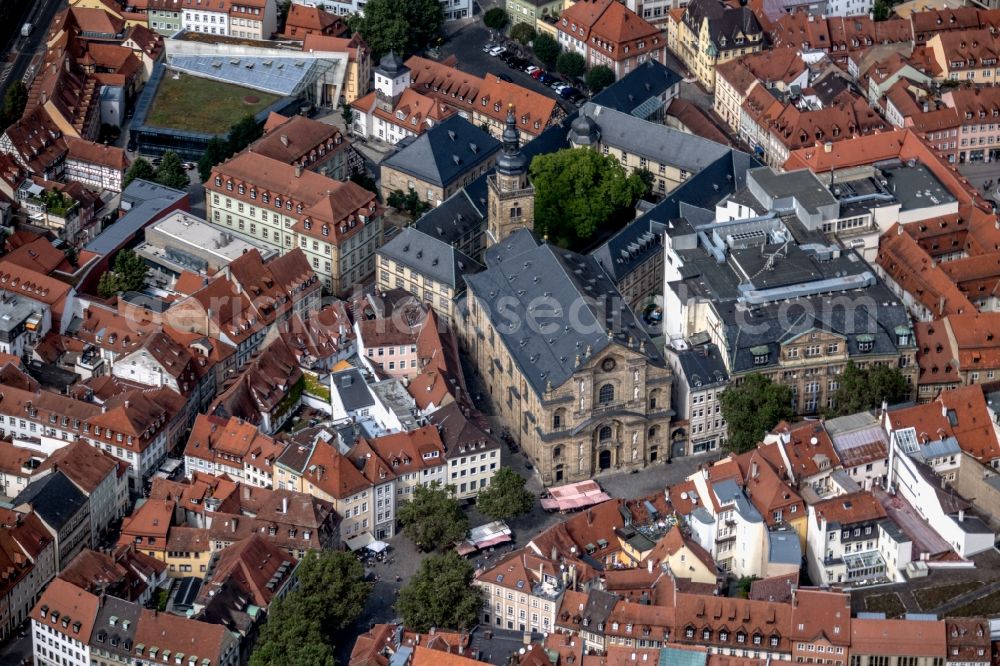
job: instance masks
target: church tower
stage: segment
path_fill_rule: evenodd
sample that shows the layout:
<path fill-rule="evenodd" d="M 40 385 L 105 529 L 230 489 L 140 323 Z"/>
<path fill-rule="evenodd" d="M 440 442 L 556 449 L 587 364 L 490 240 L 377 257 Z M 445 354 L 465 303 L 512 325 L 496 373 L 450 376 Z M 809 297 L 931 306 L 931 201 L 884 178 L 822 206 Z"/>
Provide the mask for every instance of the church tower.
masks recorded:
<path fill-rule="evenodd" d="M 488 176 L 488 220 L 486 246 L 495 244 L 521 228 L 532 228 L 534 216 L 534 190 L 527 177 L 527 159 L 520 151 L 520 134 L 517 128 L 514 107 L 510 104 L 502 139 L 502 153 L 495 166 L 495 173 Z"/>
<path fill-rule="evenodd" d="M 376 103 L 379 108 L 388 113 L 392 113 L 403 91 L 410 87 L 411 83 L 410 69 L 406 66 L 398 55 L 391 51 L 382 58 L 374 70 L 374 84 L 376 96 Z"/>

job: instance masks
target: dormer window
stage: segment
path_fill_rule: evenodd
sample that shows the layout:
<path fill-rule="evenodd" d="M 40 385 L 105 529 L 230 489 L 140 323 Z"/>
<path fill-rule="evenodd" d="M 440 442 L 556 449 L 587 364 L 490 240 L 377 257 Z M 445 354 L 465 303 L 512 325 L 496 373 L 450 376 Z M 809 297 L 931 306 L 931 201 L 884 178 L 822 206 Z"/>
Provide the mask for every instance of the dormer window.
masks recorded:
<path fill-rule="evenodd" d="M 281 209 L 282 205 L 282 200 L 280 196 L 279 196 L 275 198 L 274 202 L 275 208 Z"/>
<path fill-rule="evenodd" d="M 872 351 L 874 347 L 874 335 L 864 334 L 857 336 L 857 345 L 858 351 L 864 353 Z"/>
<path fill-rule="evenodd" d="M 245 194 L 246 189 L 244 184 L 241 183 L 238 187 L 238 191 L 240 195 Z"/>
<path fill-rule="evenodd" d="M 217 175 L 215 178 L 215 185 L 221 187 L 222 185 L 222 181 L 221 177 Z"/>
<path fill-rule="evenodd" d="M 270 197 L 269 193 L 265 192 L 262 196 L 262 200 L 265 204 L 270 202 Z"/>
<path fill-rule="evenodd" d="M 322 235 L 325 236 L 329 236 L 329 226 L 327 225 L 323 225 L 322 230 Z"/>
<path fill-rule="evenodd" d="M 755 366 L 759 366 L 766 365 L 769 361 L 769 350 L 767 346 L 752 347 L 750 351 L 753 357 L 753 362 Z"/>
<path fill-rule="evenodd" d="M 228 191 L 232 191 L 234 189 L 233 184 L 233 183 L 230 179 L 226 184 L 226 188 Z"/>

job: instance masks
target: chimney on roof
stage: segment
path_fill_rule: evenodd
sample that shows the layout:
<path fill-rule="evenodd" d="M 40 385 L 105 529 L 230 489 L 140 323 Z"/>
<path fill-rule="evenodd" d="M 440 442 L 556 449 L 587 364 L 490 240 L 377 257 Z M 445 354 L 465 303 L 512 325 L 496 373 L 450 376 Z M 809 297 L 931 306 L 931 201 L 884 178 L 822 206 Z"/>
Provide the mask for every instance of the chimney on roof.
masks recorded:
<path fill-rule="evenodd" d="M 288 496 L 286 495 L 282 497 L 282 507 L 281 511 L 283 515 L 288 513 Z"/>
<path fill-rule="evenodd" d="M 289 139 L 287 135 L 286 134 L 282 134 L 281 136 L 280 134 L 280 140 L 283 146 L 288 147 L 289 145 Z"/>
<path fill-rule="evenodd" d="M 648 573 L 650 573 L 651 574 L 653 572 L 654 562 L 652 558 L 647 559 Z"/>
<path fill-rule="evenodd" d="M 301 165 L 297 164 L 296 166 L 295 164 L 295 177 L 297 178 L 301 177 L 303 169 Z"/>

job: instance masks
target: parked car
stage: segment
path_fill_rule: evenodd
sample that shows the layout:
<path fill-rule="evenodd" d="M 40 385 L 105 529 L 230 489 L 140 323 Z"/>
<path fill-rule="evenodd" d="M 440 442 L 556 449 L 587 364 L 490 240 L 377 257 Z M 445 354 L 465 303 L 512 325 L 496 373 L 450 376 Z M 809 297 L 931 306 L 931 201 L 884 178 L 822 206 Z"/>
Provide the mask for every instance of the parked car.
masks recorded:
<path fill-rule="evenodd" d="M 488 42 L 482 46 L 482 52 L 486 53 L 490 53 L 492 49 L 496 46 L 496 44 L 492 42 Z"/>
<path fill-rule="evenodd" d="M 579 90 L 571 86 L 566 86 L 558 91 L 560 96 L 566 99 L 570 99 L 574 96 L 577 96 L 581 94 Z"/>
<path fill-rule="evenodd" d="M 529 68 L 529 62 L 527 59 L 520 57 L 516 57 L 509 62 L 509 66 L 520 71 L 525 71 L 528 66 Z"/>
<path fill-rule="evenodd" d="M 545 71 L 540 68 L 535 68 L 535 70 L 529 73 L 534 79 L 540 80 L 546 75 Z"/>
<path fill-rule="evenodd" d="M 532 65 L 528 65 L 530 66 L 526 67 L 525 72 L 534 77 L 536 72 L 538 72 L 543 71 L 539 67 Z"/>
<path fill-rule="evenodd" d="M 541 84 L 548 85 L 558 80 L 548 73 L 542 72 L 540 76 L 536 78 Z"/>
<path fill-rule="evenodd" d="M 500 56 L 508 50 L 503 45 L 498 45 L 493 47 L 489 50 L 489 54 L 493 56 Z"/>
<path fill-rule="evenodd" d="M 502 73 L 498 74 L 498 78 L 503 81 L 510 83 L 514 81 L 513 80 L 509 75 Z"/>
<path fill-rule="evenodd" d="M 585 95 L 581 92 L 574 89 L 567 98 L 570 101 L 576 104 L 580 104 L 587 99 Z"/>

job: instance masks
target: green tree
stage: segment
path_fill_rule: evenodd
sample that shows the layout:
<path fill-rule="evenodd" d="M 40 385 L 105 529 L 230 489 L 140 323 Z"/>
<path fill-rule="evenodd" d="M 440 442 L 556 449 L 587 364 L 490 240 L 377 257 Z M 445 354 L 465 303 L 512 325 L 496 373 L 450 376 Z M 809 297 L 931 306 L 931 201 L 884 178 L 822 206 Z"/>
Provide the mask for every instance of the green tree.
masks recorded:
<path fill-rule="evenodd" d="M 143 259 L 133 251 L 128 249 L 120 251 L 116 256 L 113 267 L 113 271 L 117 278 L 119 291 L 133 291 L 141 289 L 144 285 L 147 272 L 147 268 Z"/>
<path fill-rule="evenodd" d="M 354 113 L 352 107 L 348 104 L 343 104 L 341 115 L 347 129 L 349 130 L 353 122 L 354 117 Z"/>
<path fill-rule="evenodd" d="M 483 602 L 481 589 L 472 585 L 474 574 L 473 565 L 453 552 L 428 557 L 423 560 L 418 571 L 407 586 L 401 590 L 396 606 L 408 629 L 425 633 L 433 627 L 464 630 L 476 625 Z"/>
<path fill-rule="evenodd" d="M 181 190 L 186 189 L 190 183 L 189 177 L 182 162 L 177 154 L 172 151 L 166 151 L 162 157 L 161 164 L 156 168 L 155 181 L 159 184 Z"/>
<path fill-rule="evenodd" d="M 556 62 L 561 51 L 561 47 L 557 41 L 548 34 L 543 32 L 534 39 L 532 45 L 532 49 L 538 59 L 548 67 L 552 67 Z"/>
<path fill-rule="evenodd" d="M 444 14 L 442 6 L 438 0 L 369 0 L 365 6 L 363 17 L 355 15 L 348 20 L 349 27 L 361 33 L 372 50 L 373 58 L 377 59 L 393 50 L 403 58 L 431 44 L 439 43 L 440 31 L 444 21 Z"/>
<path fill-rule="evenodd" d="M 593 67 L 587 72 L 585 80 L 588 88 L 592 94 L 597 94 L 610 85 L 615 82 L 615 74 L 610 68 L 604 65 L 598 65 Z"/>
<path fill-rule="evenodd" d="M 0 108 L 0 126 L 4 129 L 20 118 L 25 108 L 28 98 L 28 91 L 26 86 L 22 81 L 18 80 L 13 83 L 7 90 L 4 96 L 2 108 Z"/>
<path fill-rule="evenodd" d="M 911 393 L 910 386 L 905 377 L 897 368 L 878 365 L 863 369 L 859 368 L 853 361 L 849 361 L 839 379 L 839 387 L 834 395 L 834 407 L 830 412 L 830 416 L 839 416 L 857 413 L 879 407 L 883 402 L 894 404 L 908 400 Z"/>
<path fill-rule="evenodd" d="M 890 0 L 875 0 L 873 7 L 873 17 L 875 21 L 883 21 L 888 20 L 892 13 L 893 7 Z"/>
<path fill-rule="evenodd" d="M 412 217 L 416 218 L 423 214 L 431 206 L 426 202 L 421 200 L 418 193 L 412 188 L 409 188 L 407 193 L 397 189 L 390 193 L 387 203 L 398 210 L 408 212 Z"/>
<path fill-rule="evenodd" d="M 211 175 L 212 168 L 229 157 L 228 144 L 226 140 L 217 137 L 213 137 L 207 142 L 205 150 L 199 159 L 198 164 L 199 176 L 202 182 L 208 181 Z"/>
<path fill-rule="evenodd" d="M 261 632 L 250 660 L 250 666 L 274 666 L 278 664 L 285 666 L 335 666 L 333 646 L 325 639 L 319 618 L 308 614 L 304 605 L 300 603 L 300 596 L 296 590 L 273 604 Z"/>
<path fill-rule="evenodd" d="M 534 495 L 525 489 L 525 479 L 509 467 L 501 467 L 492 478 L 489 486 L 478 494 L 476 504 L 479 511 L 489 518 L 496 520 L 504 520 L 530 511 L 534 503 Z"/>
<path fill-rule="evenodd" d="M 149 181 L 153 180 L 155 176 L 155 169 L 145 158 L 139 157 L 129 167 L 125 174 L 122 186 L 126 186 L 137 178 Z"/>
<path fill-rule="evenodd" d="M 227 139 L 229 153 L 226 157 L 244 150 L 248 146 L 262 136 L 263 130 L 262 125 L 257 121 L 253 115 L 246 115 L 231 127 Z"/>
<path fill-rule="evenodd" d="M 791 419 L 793 415 L 791 390 L 787 385 L 775 383 L 770 379 L 758 373 L 751 373 L 738 385 L 732 384 L 724 390 L 720 400 L 722 415 L 727 423 L 729 436 L 726 443 L 728 449 L 736 453 L 741 453 L 755 448 L 766 432 L 774 428 L 780 421 Z"/>
<path fill-rule="evenodd" d="M 350 180 L 369 191 L 377 193 L 377 189 L 376 180 L 365 171 L 351 173 Z"/>
<path fill-rule="evenodd" d="M 297 570 L 299 585 L 296 591 L 298 602 L 305 608 L 307 616 L 318 618 L 323 629 L 331 639 L 354 623 L 361 614 L 371 588 L 370 584 L 364 581 L 364 568 L 353 554 L 342 551 L 311 551 L 302 559 Z"/>
<path fill-rule="evenodd" d="M 486 11 L 483 16 L 483 21 L 486 26 L 496 31 L 500 31 L 505 28 L 509 21 L 509 17 L 505 9 L 501 7 L 495 7 Z"/>
<path fill-rule="evenodd" d="M 468 519 L 450 490 L 441 487 L 439 483 L 435 482 L 429 487 L 416 485 L 412 501 L 401 504 L 397 511 L 397 516 L 404 529 L 404 533 L 422 550 L 444 549 L 465 538 L 469 529 Z"/>
<path fill-rule="evenodd" d="M 69 244 L 64 250 L 64 255 L 68 263 L 74 268 L 78 267 L 79 259 L 79 252 L 77 248 Z"/>
<path fill-rule="evenodd" d="M 743 576 L 737 581 L 738 591 L 738 596 L 741 598 L 749 598 L 750 593 L 753 581 L 759 580 L 759 577 L 755 575 Z"/>
<path fill-rule="evenodd" d="M 637 169 L 633 172 L 641 181 L 643 183 L 644 189 L 639 198 L 649 196 L 652 192 L 655 181 L 655 178 L 652 172 L 648 168 L 642 167 Z"/>
<path fill-rule="evenodd" d="M 117 276 L 111 271 L 107 271 L 102 274 L 97 287 L 98 295 L 104 298 L 109 298 L 121 292 L 122 290 Z"/>
<path fill-rule="evenodd" d="M 645 185 L 639 175 L 627 175 L 618 160 L 595 151 L 568 149 L 536 156 L 530 164 L 530 176 L 536 192 L 535 209 L 535 230 L 547 235 L 560 245 L 567 247 L 590 238 L 598 228 L 624 212 L 644 193 Z"/>
<path fill-rule="evenodd" d="M 568 78 L 574 79 L 580 76 L 585 72 L 586 66 L 586 62 L 584 58 L 581 54 L 574 52 L 563 52 L 558 55 L 556 62 L 556 68 L 559 73 Z"/>
<path fill-rule="evenodd" d="M 527 45 L 533 41 L 536 37 L 537 33 L 533 26 L 527 23 L 519 22 L 510 29 L 510 37 L 516 41 L 523 45 Z"/>

